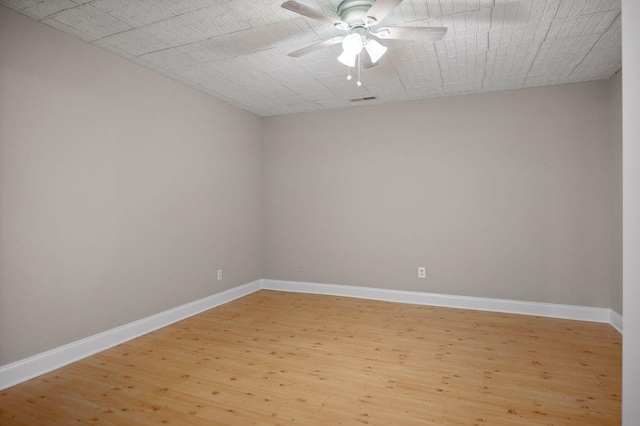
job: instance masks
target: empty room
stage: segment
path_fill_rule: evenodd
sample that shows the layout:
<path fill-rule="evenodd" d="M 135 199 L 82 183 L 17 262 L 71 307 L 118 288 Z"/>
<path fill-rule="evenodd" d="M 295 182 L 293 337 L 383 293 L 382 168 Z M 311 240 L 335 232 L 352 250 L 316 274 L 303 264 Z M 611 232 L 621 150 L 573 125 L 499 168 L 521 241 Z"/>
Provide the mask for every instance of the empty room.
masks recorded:
<path fill-rule="evenodd" d="M 629 0 L 325 0 L 273 1 L 223 0 L 0 0 L 0 425 L 98 424 L 113 425 L 640 425 L 640 127 L 640 2 Z"/>

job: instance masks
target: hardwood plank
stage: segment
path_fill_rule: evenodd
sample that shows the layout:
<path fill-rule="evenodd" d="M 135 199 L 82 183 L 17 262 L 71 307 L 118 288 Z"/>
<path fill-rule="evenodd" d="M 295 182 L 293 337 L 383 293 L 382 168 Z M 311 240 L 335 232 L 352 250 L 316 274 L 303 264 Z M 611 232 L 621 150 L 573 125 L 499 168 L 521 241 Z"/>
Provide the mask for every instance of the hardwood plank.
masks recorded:
<path fill-rule="evenodd" d="M 621 336 L 609 325 L 555 319 L 382 302 L 339 297 L 278 292 L 263 290 L 108 350 L 32 380 L 0 392 L 0 424 L 9 425 L 74 424 L 145 425 L 169 423 L 193 425 L 389 424 L 477 425 L 611 425 L 620 424 L 621 400 Z"/>

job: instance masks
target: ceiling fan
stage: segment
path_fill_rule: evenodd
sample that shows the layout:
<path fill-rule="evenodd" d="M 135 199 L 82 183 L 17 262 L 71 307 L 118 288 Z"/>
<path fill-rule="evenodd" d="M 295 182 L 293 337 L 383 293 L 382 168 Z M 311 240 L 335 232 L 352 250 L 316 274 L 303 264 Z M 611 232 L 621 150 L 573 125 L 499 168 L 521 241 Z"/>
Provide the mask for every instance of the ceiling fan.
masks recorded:
<path fill-rule="evenodd" d="M 333 24 L 337 29 L 347 32 L 345 36 L 337 36 L 289 53 L 290 57 L 299 57 L 342 42 L 343 53 L 338 57 L 339 61 L 349 67 L 349 74 L 347 79 L 351 79 L 350 69 L 358 63 L 358 86 L 360 86 L 359 71 L 360 63 L 365 68 L 370 68 L 376 65 L 381 57 L 386 53 L 387 48 L 379 43 L 376 39 L 392 39 L 415 40 L 426 42 L 434 42 L 443 38 L 447 31 L 447 27 L 419 27 L 401 26 L 375 27 L 400 4 L 403 0 L 344 0 L 337 7 L 337 16 L 331 16 L 296 1 L 285 1 L 281 6 L 288 10 L 324 23 Z M 360 54 L 364 50 L 366 55 Z"/>

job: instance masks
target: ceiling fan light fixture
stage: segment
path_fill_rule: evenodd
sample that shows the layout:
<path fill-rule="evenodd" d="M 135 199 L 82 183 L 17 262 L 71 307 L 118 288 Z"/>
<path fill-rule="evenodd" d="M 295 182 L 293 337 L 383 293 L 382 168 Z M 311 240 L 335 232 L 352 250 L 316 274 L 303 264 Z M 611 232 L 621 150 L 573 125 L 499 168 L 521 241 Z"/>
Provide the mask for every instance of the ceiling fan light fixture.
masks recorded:
<path fill-rule="evenodd" d="M 351 54 L 346 51 L 346 50 L 339 56 L 338 57 L 338 61 L 345 65 L 349 67 L 355 67 L 355 63 L 357 55 L 358 54 Z"/>
<path fill-rule="evenodd" d="M 333 25 L 335 29 L 346 31 L 345 36 L 335 36 L 290 53 L 289 56 L 296 58 L 336 44 L 342 43 L 343 52 L 337 57 L 338 61 L 349 68 L 347 79 L 351 80 L 351 69 L 357 65 L 358 76 L 357 85 L 361 87 L 360 74 L 361 68 L 369 69 L 378 64 L 381 57 L 386 54 L 387 48 L 379 43 L 377 39 L 389 39 L 412 40 L 424 42 L 434 42 L 442 39 L 447 31 L 446 27 L 393 26 L 379 28 L 376 32 L 373 28 L 395 10 L 403 0 L 341 0 L 334 15 L 328 15 L 295 0 L 288 0 L 281 4 L 283 8 L 298 14 L 317 21 Z M 368 53 L 364 56 L 360 56 L 363 49 Z"/>
<path fill-rule="evenodd" d="M 346 36 L 342 42 L 342 46 L 344 50 L 344 53 L 348 53 L 350 55 L 355 56 L 361 52 L 363 48 L 363 43 L 361 35 L 357 33 L 353 33 Z"/>
<path fill-rule="evenodd" d="M 372 63 L 376 62 L 385 54 L 388 49 L 376 41 L 371 39 L 366 42 L 365 48 L 370 58 Z"/>

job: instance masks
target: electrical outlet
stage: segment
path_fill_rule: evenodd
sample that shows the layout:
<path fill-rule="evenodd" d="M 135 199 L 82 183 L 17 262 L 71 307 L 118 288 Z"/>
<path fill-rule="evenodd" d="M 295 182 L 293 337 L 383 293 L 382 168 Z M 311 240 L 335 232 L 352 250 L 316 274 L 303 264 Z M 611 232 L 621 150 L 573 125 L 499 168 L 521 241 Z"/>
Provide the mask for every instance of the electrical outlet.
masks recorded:
<path fill-rule="evenodd" d="M 223 276 L 223 271 L 224 270 L 220 269 L 218 270 L 217 271 L 217 280 L 222 280 Z"/>
<path fill-rule="evenodd" d="M 418 278 L 422 279 L 426 278 L 426 268 L 424 267 L 418 267 Z"/>
<path fill-rule="evenodd" d="M 304 264 L 300 264 L 299 267 L 299 272 L 305 272 L 305 266 Z"/>

